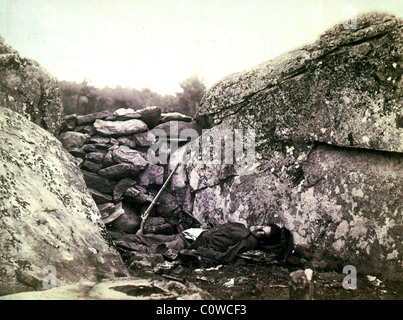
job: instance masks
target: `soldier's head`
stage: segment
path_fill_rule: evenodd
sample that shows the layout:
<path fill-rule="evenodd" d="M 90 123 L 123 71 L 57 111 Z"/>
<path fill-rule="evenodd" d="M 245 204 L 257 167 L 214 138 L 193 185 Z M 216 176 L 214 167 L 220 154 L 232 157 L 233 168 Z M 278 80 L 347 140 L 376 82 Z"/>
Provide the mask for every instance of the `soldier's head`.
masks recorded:
<path fill-rule="evenodd" d="M 281 240 L 281 229 L 278 225 L 274 224 L 268 224 L 270 225 L 262 226 L 254 226 L 250 227 L 250 230 L 253 236 L 257 239 L 258 239 L 261 245 L 273 245 L 280 244 Z"/>

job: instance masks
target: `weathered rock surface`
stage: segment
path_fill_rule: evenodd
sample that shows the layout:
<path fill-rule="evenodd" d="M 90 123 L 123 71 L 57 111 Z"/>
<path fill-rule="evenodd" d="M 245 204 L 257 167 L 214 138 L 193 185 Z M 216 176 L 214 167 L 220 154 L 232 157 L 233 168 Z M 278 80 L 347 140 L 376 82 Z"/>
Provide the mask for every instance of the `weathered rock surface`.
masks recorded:
<path fill-rule="evenodd" d="M 141 115 L 131 108 L 120 108 L 116 110 L 115 110 L 112 117 L 111 117 L 107 120 L 122 120 L 137 119 L 141 117 Z"/>
<path fill-rule="evenodd" d="M 160 217 L 150 217 L 145 221 L 144 226 L 144 232 L 147 234 L 162 234 L 169 235 L 174 233 L 174 229 L 172 225 L 167 222 L 164 218 Z"/>
<path fill-rule="evenodd" d="M 121 145 L 123 145 L 133 149 L 136 147 L 136 144 L 134 140 L 127 137 L 122 137 L 118 138 L 118 143 Z"/>
<path fill-rule="evenodd" d="M 124 194 L 124 198 L 129 200 L 135 203 L 144 204 L 151 203 L 153 200 L 153 196 L 148 193 L 146 189 L 141 186 L 133 186 L 129 188 L 128 188 Z"/>
<path fill-rule="evenodd" d="M 205 127 L 210 127 L 223 122 L 235 128 L 251 127 L 258 131 L 257 144 L 258 149 L 272 148 L 278 141 L 307 142 L 321 142 L 337 146 L 341 146 L 398 152 L 403 152 L 403 117 L 402 98 L 403 92 L 402 63 L 403 49 L 402 20 L 390 15 L 375 13 L 357 17 L 357 29 L 344 29 L 342 24 L 337 25 L 327 31 L 314 43 L 284 54 L 249 70 L 231 75 L 214 85 L 204 97 L 194 119 Z"/>
<path fill-rule="evenodd" d="M 121 163 L 119 164 L 113 165 L 109 167 L 99 170 L 98 173 L 100 176 L 112 179 L 122 179 L 128 177 L 135 177 L 140 171 L 140 170 L 139 166 L 136 166 L 130 163 Z"/>
<path fill-rule="evenodd" d="M 63 110 L 60 93 L 56 79 L 51 76 L 35 61 L 21 57 L 18 52 L 5 45 L 0 41 L 0 107 L 8 108 L 19 113 L 56 136 L 60 133 L 62 124 Z"/>
<path fill-rule="evenodd" d="M 58 285 L 68 284 L 83 280 L 98 281 L 102 278 L 110 278 L 128 273 L 119 255 L 109 241 L 99 211 L 90 195 L 79 170 L 74 164 L 73 157 L 66 152 L 59 141 L 49 133 L 12 110 L 5 108 L 0 108 L 0 134 L 2 142 L 0 146 L 0 196 L 1 200 L 0 223 L 0 252 L 1 260 L 0 295 L 43 289 L 43 280 L 47 274 L 42 273 L 45 266 L 54 266 L 57 272 L 56 277 Z"/>
<path fill-rule="evenodd" d="M 112 155 L 113 159 L 116 163 L 128 163 L 132 164 L 142 170 L 148 165 L 148 162 L 144 159 L 139 151 L 131 149 L 125 146 L 121 146 L 112 151 Z"/>
<path fill-rule="evenodd" d="M 90 138 L 90 136 L 86 134 L 81 133 L 77 132 L 69 131 L 68 132 L 64 132 L 59 136 L 59 140 L 61 141 L 64 148 L 68 151 L 70 151 L 76 148 L 78 149 L 82 147 L 86 141 L 87 142 Z"/>
<path fill-rule="evenodd" d="M 137 146 L 142 147 L 150 147 L 156 143 L 156 137 L 149 131 L 145 131 L 147 132 L 139 133 L 135 134 L 133 137 L 134 141 L 135 141 Z"/>
<path fill-rule="evenodd" d="M 99 152 L 90 152 L 85 155 L 85 159 L 86 159 L 95 163 L 100 164 L 102 163 L 105 155 L 103 153 Z"/>
<path fill-rule="evenodd" d="M 81 115 L 77 116 L 77 124 L 80 125 L 92 123 L 96 121 L 98 119 L 104 119 L 113 114 L 110 111 L 106 110 L 104 111 L 98 112 L 85 115 Z"/>
<path fill-rule="evenodd" d="M 98 175 L 94 173 L 88 172 L 82 170 L 83 175 L 86 185 L 90 188 L 102 193 L 108 194 L 112 194 L 117 182 L 113 180 Z"/>
<path fill-rule="evenodd" d="M 128 178 L 125 178 L 119 181 L 114 189 L 113 194 L 113 199 L 115 203 L 121 200 L 123 196 L 129 188 L 135 185 L 136 183 L 136 181 L 132 179 Z"/>
<path fill-rule="evenodd" d="M 149 163 L 148 165 L 143 172 L 141 172 L 139 176 L 140 179 L 139 184 L 143 186 L 147 186 L 155 184 L 156 185 L 162 185 L 164 181 L 163 179 L 164 177 L 164 168 L 161 166 L 156 165 Z"/>
<path fill-rule="evenodd" d="M 190 186 L 194 196 L 193 213 L 199 220 L 216 222 L 241 221 L 248 225 L 264 223 L 279 223 L 292 231 L 296 245 L 315 254 L 337 259 L 342 263 L 355 265 L 358 272 L 375 273 L 385 278 L 403 280 L 402 230 L 403 133 L 402 118 L 403 21 L 390 15 L 375 13 L 357 17 L 357 29 L 344 30 L 342 25 L 337 25 L 326 32 L 314 43 L 288 53 L 244 72 L 231 75 L 214 85 L 205 96 L 195 118 L 202 126 L 213 127 L 209 134 L 218 138 L 227 129 L 256 129 L 254 173 L 241 175 L 236 164 L 204 164 L 196 161 L 188 163 L 186 168 Z"/>
<path fill-rule="evenodd" d="M 149 129 L 150 128 L 154 128 L 160 122 L 161 114 L 161 108 L 157 106 L 151 106 L 135 111 L 140 115 L 140 119 L 146 123 Z"/>
<path fill-rule="evenodd" d="M 94 173 L 98 173 L 103 167 L 103 165 L 99 163 L 91 162 L 93 161 L 86 161 L 88 160 L 82 162 L 81 168 L 87 171 Z"/>
<path fill-rule="evenodd" d="M 111 202 L 113 198 L 109 195 L 98 191 L 90 188 L 89 190 L 96 204 L 99 205 Z"/>

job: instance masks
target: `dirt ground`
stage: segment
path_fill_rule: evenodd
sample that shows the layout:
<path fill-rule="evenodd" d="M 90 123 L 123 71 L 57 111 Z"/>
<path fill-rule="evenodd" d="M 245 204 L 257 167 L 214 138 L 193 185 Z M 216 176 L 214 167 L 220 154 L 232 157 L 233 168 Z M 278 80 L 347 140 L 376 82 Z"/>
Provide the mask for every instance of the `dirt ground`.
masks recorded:
<path fill-rule="evenodd" d="M 211 295 L 214 299 L 221 300 L 286 300 L 290 298 L 289 289 L 290 273 L 301 268 L 285 266 L 280 263 L 269 263 L 239 258 L 233 263 L 210 268 L 191 268 L 178 262 L 174 262 L 169 269 L 154 268 L 145 266 L 133 265 L 129 268 L 133 276 L 159 280 L 172 278 L 183 281 L 190 282 Z M 403 283 L 399 282 L 382 281 L 370 275 L 357 274 L 357 286 L 355 290 L 343 288 L 342 282 L 346 275 L 341 272 L 332 271 L 314 270 L 314 289 L 313 300 L 403 300 Z"/>

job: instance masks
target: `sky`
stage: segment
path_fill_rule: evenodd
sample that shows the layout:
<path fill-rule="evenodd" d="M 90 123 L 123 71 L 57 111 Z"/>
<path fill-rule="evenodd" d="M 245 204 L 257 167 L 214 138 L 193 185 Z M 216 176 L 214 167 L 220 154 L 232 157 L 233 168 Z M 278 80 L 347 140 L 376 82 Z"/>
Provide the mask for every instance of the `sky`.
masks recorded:
<path fill-rule="evenodd" d="M 139 89 L 148 88 L 161 94 L 173 94 L 181 90 L 178 83 L 195 74 L 203 79 L 208 87 L 230 74 L 247 69 L 297 47 L 313 42 L 322 32 L 336 23 L 342 22 L 353 12 L 359 13 L 377 10 L 389 12 L 403 18 L 403 0 L 201 0 L 0 0 L 0 34 L 8 45 L 19 51 L 22 56 L 36 60 L 57 79 L 80 82 L 85 79 L 97 87 L 116 87 L 117 85 Z"/>

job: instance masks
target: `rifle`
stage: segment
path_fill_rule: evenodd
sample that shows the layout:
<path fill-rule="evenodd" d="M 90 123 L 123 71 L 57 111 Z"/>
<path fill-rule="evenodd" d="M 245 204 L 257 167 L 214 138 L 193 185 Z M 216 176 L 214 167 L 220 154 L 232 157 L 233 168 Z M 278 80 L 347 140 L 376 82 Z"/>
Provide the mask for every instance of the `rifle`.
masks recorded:
<path fill-rule="evenodd" d="M 144 232 L 144 227 L 145 221 L 149 215 L 154 206 L 162 193 L 166 188 L 166 187 L 172 178 L 174 173 L 175 173 L 179 165 L 179 162 L 178 162 L 175 167 L 173 171 L 172 171 L 163 185 L 157 194 L 154 198 L 150 205 L 147 209 L 141 216 L 141 221 L 140 228 L 137 232 L 136 235 L 142 235 Z"/>

